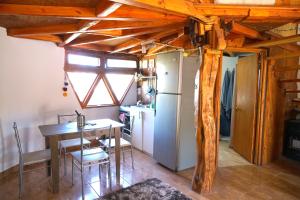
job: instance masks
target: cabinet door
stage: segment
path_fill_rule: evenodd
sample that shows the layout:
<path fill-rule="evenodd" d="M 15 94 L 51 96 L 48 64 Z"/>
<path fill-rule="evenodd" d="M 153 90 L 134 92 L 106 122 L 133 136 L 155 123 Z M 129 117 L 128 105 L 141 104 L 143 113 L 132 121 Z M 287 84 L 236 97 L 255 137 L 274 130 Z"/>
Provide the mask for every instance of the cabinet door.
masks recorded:
<path fill-rule="evenodd" d="M 154 111 L 150 111 L 152 110 L 148 111 L 145 111 L 144 113 L 143 130 L 143 151 L 151 155 L 153 155 L 153 149 L 154 131 Z"/>
<path fill-rule="evenodd" d="M 143 112 L 136 109 L 134 109 L 131 115 L 134 116 L 134 119 L 131 116 L 131 120 L 134 120 L 133 122 L 132 135 L 132 145 L 136 148 L 140 150 L 143 150 Z"/>

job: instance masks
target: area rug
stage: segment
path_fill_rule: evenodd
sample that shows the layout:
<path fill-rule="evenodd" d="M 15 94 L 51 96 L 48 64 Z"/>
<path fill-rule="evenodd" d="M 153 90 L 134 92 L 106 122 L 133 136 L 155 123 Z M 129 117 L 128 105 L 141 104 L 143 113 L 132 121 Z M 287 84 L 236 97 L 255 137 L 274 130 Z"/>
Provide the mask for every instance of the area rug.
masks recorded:
<path fill-rule="evenodd" d="M 156 178 L 152 178 L 154 179 L 149 179 L 145 181 L 120 190 L 106 195 L 100 198 L 100 200 L 192 200 L 186 196 L 179 191 L 175 188 L 167 184 Z"/>

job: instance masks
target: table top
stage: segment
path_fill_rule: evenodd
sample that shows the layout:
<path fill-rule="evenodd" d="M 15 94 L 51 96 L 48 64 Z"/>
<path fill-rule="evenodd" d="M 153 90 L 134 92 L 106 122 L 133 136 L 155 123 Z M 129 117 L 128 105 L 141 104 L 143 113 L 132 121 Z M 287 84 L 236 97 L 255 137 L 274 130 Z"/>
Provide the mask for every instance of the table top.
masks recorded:
<path fill-rule="evenodd" d="M 69 123 L 58 124 L 44 125 L 40 125 L 39 128 L 42 135 L 46 137 L 48 136 L 61 135 L 72 133 L 78 133 L 82 131 L 82 128 L 78 128 L 77 126 L 77 122 L 73 122 Z M 112 128 L 117 128 L 122 127 L 125 125 L 123 124 L 118 122 L 110 119 L 99 119 L 95 120 L 91 120 L 87 121 L 85 126 L 83 127 L 83 131 L 90 131 L 95 130 L 102 129 L 111 125 L 112 125 Z"/>

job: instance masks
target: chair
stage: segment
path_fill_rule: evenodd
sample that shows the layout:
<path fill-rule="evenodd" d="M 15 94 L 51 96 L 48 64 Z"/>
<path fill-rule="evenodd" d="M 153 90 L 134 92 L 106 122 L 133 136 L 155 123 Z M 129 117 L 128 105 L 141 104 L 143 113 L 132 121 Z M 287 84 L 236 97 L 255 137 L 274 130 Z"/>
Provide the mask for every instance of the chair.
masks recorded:
<path fill-rule="evenodd" d="M 122 152 L 123 162 L 125 162 L 125 151 L 130 151 L 131 153 L 132 168 L 134 169 L 133 151 L 132 140 L 132 136 L 133 132 L 132 132 L 134 121 L 134 116 L 131 116 L 130 129 L 128 129 L 124 127 L 122 128 L 120 142 L 120 147 Z M 115 138 L 112 138 L 110 148 L 109 147 L 109 139 L 105 139 L 99 140 L 100 143 L 110 151 L 111 149 L 115 149 Z M 125 139 L 126 137 L 127 139 L 127 140 Z M 123 122 L 124 124 L 124 121 Z M 126 133 L 127 132 L 129 133 Z"/>
<path fill-rule="evenodd" d="M 80 138 L 77 138 L 73 139 L 61 140 L 59 143 L 59 152 L 60 158 L 63 150 L 64 152 L 64 175 L 68 174 L 67 173 L 66 160 L 67 149 L 73 147 L 78 147 L 81 145 L 80 140 Z M 65 122 L 69 123 L 74 122 L 77 116 L 76 114 L 57 114 L 58 124 Z M 89 146 L 91 142 L 85 138 L 83 138 L 83 144 Z M 66 121 L 63 121 L 64 120 Z"/>
<path fill-rule="evenodd" d="M 24 166 L 49 161 L 51 160 L 51 153 L 50 149 L 48 149 L 37 151 L 25 153 L 23 153 L 22 148 L 16 121 L 15 123 L 14 121 L 13 126 L 15 136 L 17 143 L 19 155 L 19 198 L 21 198 L 23 193 L 24 188 L 23 187 L 23 182 Z"/>
<path fill-rule="evenodd" d="M 94 165 L 98 165 L 99 167 L 99 177 L 101 180 L 101 167 L 104 165 L 108 167 L 109 185 L 111 189 L 111 179 L 110 158 L 110 153 L 107 154 L 101 147 L 97 147 L 93 148 L 85 149 L 83 145 L 83 139 L 84 131 L 82 130 L 80 134 L 80 138 L 81 148 L 79 151 L 72 152 L 70 153 L 72 157 L 72 187 L 74 184 L 74 166 L 75 166 L 80 170 L 81 174 L 82 197 L 83 200 L 84 198 L 84 181 L 83 179 L 84 167 L 90 167 Z M 101 128 L 101 130 L 108 130 L 109 134 L 109 147 L 111 144 L 111 131 L 112 127 L 111 125 L 106 127 Z"/>

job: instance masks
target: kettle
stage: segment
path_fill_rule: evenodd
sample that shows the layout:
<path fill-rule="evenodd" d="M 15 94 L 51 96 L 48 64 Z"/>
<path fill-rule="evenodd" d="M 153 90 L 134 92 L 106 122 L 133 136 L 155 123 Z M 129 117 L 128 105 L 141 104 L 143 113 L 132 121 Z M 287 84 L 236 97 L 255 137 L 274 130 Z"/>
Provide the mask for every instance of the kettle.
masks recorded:
<path fill-rule="evenodd" d="M 77 112 L 79 111 L 75 111 L 77 115 L 77 126 L 78 128 L 82 128 L 86 125 L 85 122 L 85 116 L 79 113 Z"/>

